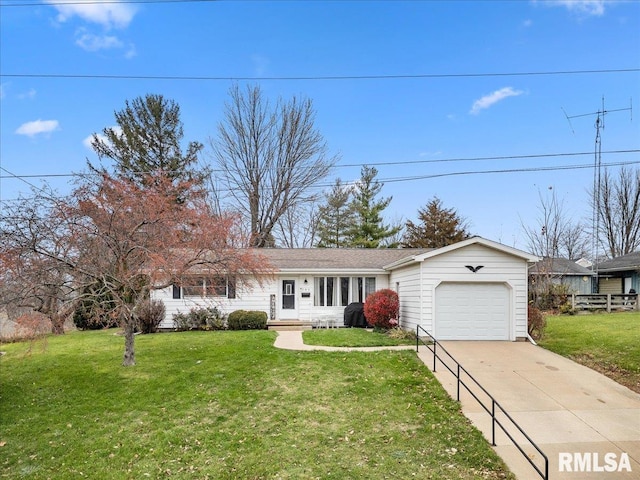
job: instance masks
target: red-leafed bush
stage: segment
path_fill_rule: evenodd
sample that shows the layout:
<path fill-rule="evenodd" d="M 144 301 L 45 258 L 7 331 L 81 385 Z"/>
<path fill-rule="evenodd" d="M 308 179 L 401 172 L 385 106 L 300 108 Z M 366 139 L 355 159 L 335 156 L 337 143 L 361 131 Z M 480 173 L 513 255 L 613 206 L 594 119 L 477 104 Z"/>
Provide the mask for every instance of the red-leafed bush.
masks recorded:
<path fill-rule="evenodd" d="M 398 325 L 397 320 L 399 312 L 399 299 L 398 295 L 395 291 L 388 289 L 383 289 L 375 292 L 367 297 L 364 306 L 364 314 L 368 324 L 375 328 L 388 329 Z"/>

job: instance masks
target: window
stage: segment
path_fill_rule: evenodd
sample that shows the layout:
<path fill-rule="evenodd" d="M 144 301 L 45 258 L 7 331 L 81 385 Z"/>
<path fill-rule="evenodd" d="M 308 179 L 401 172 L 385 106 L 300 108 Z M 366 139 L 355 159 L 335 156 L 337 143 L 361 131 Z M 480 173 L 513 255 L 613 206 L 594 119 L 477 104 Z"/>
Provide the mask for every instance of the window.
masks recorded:
<path fill-rule="evenodd" d="M 345 306 L 349 304 L 349 277 L 340 277 L 340 304 L 341 306 Z"/>
<path fill-rule="evenodd" d="M 346 306 L 352 302 L 364 302 L 365 298 L 376 290 L 376 281 L 375 277 L 314 277 L 314 306 Z"/>
<path fill-rule="evenodd" d="M 206 297 L 220 297 L 235 298 L 236 287 L 235 286 L 235 278 L 219 275 L 207 277 L 190 277 L 184 280 L 181 287 L 181 293 L 179 286 L 174 285 L 173 290 L 173 298 L 181 298 L 180 293 L 185 297 L 191 297 L 195 296 Z"/>
<path fill-rule="evenodd" d="M 326 301 L 325 288 L 325 283 L 326 277 L 314 277 L 314 306 L 324 306 Z"/>
<path fill-rule="evenodd" d="M 371 294 L 375 292 L 376 288 L 376 281 L 375 277 L 369 277 L 365 278 L 365 294 L 364 296 L 365 300 Z"/>

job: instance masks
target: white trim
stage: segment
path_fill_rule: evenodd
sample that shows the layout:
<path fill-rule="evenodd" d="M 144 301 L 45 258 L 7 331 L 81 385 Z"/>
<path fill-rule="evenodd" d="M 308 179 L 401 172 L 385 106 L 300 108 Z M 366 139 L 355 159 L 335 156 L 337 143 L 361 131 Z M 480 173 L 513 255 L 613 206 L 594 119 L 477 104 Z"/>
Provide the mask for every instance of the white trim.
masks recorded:
<path fill-rule="evenodd" d="M 540 258 L 523 251 L 480 237 L 472 237 L 472 238 L 459 242 L 418 255 L 408 257 L 384 266 L 384 270 L 392 270 L 401 266 L 414 262 L 422 262 L 430 258 L 437 256 L 466 247 L 470 245 L 479 244 L 491 249 L 503 252 L 526 260 L 532 263 L 540 261 Z"/>

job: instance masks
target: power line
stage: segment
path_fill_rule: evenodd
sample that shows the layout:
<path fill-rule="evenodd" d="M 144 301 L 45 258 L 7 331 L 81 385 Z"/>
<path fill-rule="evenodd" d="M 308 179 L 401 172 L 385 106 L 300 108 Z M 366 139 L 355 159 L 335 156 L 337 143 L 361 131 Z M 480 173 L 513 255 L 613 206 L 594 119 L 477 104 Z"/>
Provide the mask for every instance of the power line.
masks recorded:
<path fill-rule="evenodd" d="M 140 75 L 81 74 L 33 73 L 0 73 L 0 77 L 11 78 L 73 79 L 130 80 L 155 80 L 178 81 L 328 81 L 351 80 L 383 80 L 406 79 L 432 79 L 455 78 L 509 77 L 532 76 L 548 76 L 571 75 L 624 73 L 635 73 L 640 72 L 640 68 L 624 68 L 617 69 L 577 70 L 549 71 L 509 72 L 445 73 L 424 74 L 352 75 L 302 76 L 218 76 Z"/>
<path fill-rule="evenodd" d="M 420 175 L 413 176 L 384 178 L 376 180 L 377 183 L 395 183 L 439 178 L 455 176 L 482 175 L 490 174 L 521 173 L 588 169 L 593 168 L 593 164 L 577 164 L 573 165 L 531 167 L 527 168 L 496 169 L 488 170 L 472 170 Z M 91 173 L 53 174 L 31 175 L 20 175 L 14 174 L 0 167 L 4 171 L 10 175 L 0 176 L 0 179 L 13 178 L 21 180 L 33 187 L 42 190 L 23 178 L 77 177 L 98 175 Z M 631 161 L 611 162 L 602 165 L 606 167 L 622 166 L 640 164 L 640 160 L 633 160 Z M 321 183 L 312 188 L 325 188 L 333 186 L 333 183 Z M 358 180 L 351 182 L 345 182 L 346 185 L 356 184 Z M 217 191 L 221 192 L 227 192 L 231 190 L 222 188 Z M 639 149 L 634 152 L 640 152 Z"/>
<path fill-rule="evenodd" d="M 581 164 L 577 165 L 555 166 L 508 169 L 484 170 L 480 171 L 469 171 L 453 172 L 405 177 L 391 178 L 380 181 L 383 183 L 389 183 L 419 180 L 452 176 L 457 176 L 483 174 L 510 173 L 521 173 L 534 172 L 553 171 L 568 170 L 589 169 L 593 169 L 593 164 Z M 640 160 L 635 161 L 613 162 L 602 165 L 606 167 L 619 166 L 623 166 L 635 164 L 640 164 Z"/>
<path fill-rule="evenodd" d="M 540 158 L 552 158 L 591 155 L 594 152 L 574 152 L 572 153 L 561 153 L 539 154 L 519 155 L 480 157 L 467 157 L 443 159 L 419 160 L 410 161 L 378 162 L 374 162 L 354 164 L 345 164 L 337 165 L 337 167 L 354 167 L 367 165 L 368 166 L 406 165 L 417 164 L 443 163 L 454 162 L 490 161 L 495 160 L 514 160 Z M 640 150 L 635 149 L 629 150 L 615 150 L 602 152 L 608 154 L 638 153 Z"/>
<path fill-rule="evenodd" d="M 335 165 L 334 168 L 347 168 L 369 166 L 392 166 L 441 163 L 464 162 L 512 160 L 519 160 L 541 158 L 556 158 L 592 155 L 594 152 L 569 152 L 567 153 L 557 153 L 537 154 L 498 156 L 476 157 L 466 157 L 423 160 L 403 161 L 369 162 Z M 0 175 L 0 179 L 19 178 L 25 179 L 30 178 L 68 178 L 82 176 L 99 175 L 92 173 L 63 173 L 41 174 L 31 174 L 17 175 L 7 171 L 8 175 Z M 601 152 L 609 155 L 640 153 L 640 149 L 631 149 L 627 150 L 614 150 Z M 212 169 L 212 173 L 219 172 L 222 170 Z M 526 169 L 517 169 L 513 171 L 529 171 Z M 556 168 L 554 167 L 530 167 L 533 168 Z M 558 169 L 565 169 L 565 166 L 559 166 Z M 169 171 L 166 173 L 178 173 L 180 172 Z M 140 171 L 130 173 L 148 173 Z"/>

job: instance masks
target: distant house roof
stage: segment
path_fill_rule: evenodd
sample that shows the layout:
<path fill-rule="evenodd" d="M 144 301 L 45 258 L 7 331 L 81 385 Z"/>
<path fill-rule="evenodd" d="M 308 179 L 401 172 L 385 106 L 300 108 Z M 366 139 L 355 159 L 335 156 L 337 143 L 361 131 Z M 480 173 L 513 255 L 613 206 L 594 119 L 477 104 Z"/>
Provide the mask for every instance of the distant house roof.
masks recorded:
<path fill-rule="evenodd" d="M 621 256 L 602 262 L 598 264 L 598 272 L 610 272 L 624 270 L 640 270 L 640 250 L 626 255 Z"/>
<path fill-rule="evenodd" d="M 570 275 L 577 275 L 581 276 L 588 275 L 592 275 L 595 273 L 590 269 L 582 266 L 573 260 L 562 258 L 544 258 L 539 262 L 531 266 L 529 270 L 529 274 L 540 274 L 563 275 L 565 276 Z"/>
<path fill-rule="evenodd" d="M 385 271 L 383 267 L 399 260 L 428 252 L 434 249 L 376 249 L 354 248 L 307 248 L 299 249 L 277 248 L 260 249 L 257 253 L 266 257 L 269 262 L 277 271 L 286 272 L 343 271 L 377 271 L 381 273 Z"/>

